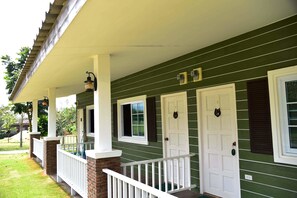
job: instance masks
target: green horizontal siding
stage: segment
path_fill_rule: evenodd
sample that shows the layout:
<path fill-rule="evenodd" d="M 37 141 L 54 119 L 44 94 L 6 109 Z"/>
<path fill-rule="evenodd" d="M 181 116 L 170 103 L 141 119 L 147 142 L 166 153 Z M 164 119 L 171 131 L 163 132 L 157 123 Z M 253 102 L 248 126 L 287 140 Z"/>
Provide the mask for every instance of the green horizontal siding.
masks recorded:
<path fill-rule="evenodd" d="M 198 153 L 199 155 L 199 145 L 197 116 L 196 89 L 211 87 L 226 84 L 235 83 L 236 91 L 237 121 L 238 129 L 241 187 L 242 197 L 297 197 L 297 166 L 291 166 L 274 163 L 272 155 L 253 154 L 250 150 L 250 143 L 247 99 L 246 82 L 250 80 L 267 77 L 267 71 L 285 67 L 297 65 L 297 15 L 292 17 L 233 38 L 218 43 L 152 67 L 112 82 L 111 88 L 112 94 L 112 103 L 116 103 L 119 99 L 141 95 L 153 96 L 157 96 L 157 120 L 158 142 L 154 143 L 150 142 L 148 146 L 129 143 L 118 142 L 116 138 L 113 138 L 113 147 L 123 151 L 123 162 L 143 160 L 157 158 L 163 156 L 161 111 L 160 96 L 164 94 L 174 93 L 182 91 L 187 91 L 188 101 L 188 116 L 190 152 L 196 153 L 191 162 L 191 170 L 192 176 L 191 181 L 198 186 L 195 190 L 199 190 L 200 181 Z M 190 74 L 191 70 L 202 66 L 203 80 L 199 82 L 189 82 L 186 85 L 180 86 L 176 79 L 176 75 L 180 72 L 187 71 L 189 81 L 191 80 Z M 78 106 L 88 104 L 87 95 L 83 94 L 78 97 Z M 253 175 L 253 181 L 248 181 L 243 178 L 245 174 Z"/>

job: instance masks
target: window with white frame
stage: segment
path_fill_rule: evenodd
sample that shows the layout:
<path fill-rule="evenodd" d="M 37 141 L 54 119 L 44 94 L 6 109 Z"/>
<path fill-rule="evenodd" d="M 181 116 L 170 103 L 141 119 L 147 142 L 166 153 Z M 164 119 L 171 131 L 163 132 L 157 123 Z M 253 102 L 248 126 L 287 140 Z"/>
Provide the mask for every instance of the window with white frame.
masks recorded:
<path fill-rule="evenodd" d="M 88 106 L 86 108 L 86 124 L 87 136 L 94 136 L 94 106 L 92 105 Z"/>
<path fill-rule="evenodd" d="M 120 100 L 117 101 L 118 117 L 118 135 L 119 141 L 134 143 L 141 144 L 148 144 L 147 132 L 146 111 L 146 97 L 144 94 L 143 96 L 139 96 Z"/>
<path fill-rule="evenodd" d="M 272 132 L 273 140 L 274 161 L 276 162 L 297 165 L 297 66 L 291 67 L 270 71 L 268 73 L 271 115 Z"/>

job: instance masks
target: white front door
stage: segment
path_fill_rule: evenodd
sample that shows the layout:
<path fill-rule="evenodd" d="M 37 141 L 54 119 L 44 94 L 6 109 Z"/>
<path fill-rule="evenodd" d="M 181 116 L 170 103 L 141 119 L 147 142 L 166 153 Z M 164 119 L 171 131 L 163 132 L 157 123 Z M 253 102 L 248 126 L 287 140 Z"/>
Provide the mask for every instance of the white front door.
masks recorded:
<path fill-rule="evenodd" d="M 235 94 L 235 87 L 232 83 L 232 85 L 216 87 L 207 89 L 197 90 L 197 104 L 199 133 L 200 165 L 201 174 L 200 178 L 201 184 L 201 189 L 202 193 L 206 192 L 220 197 L 229 198 L 236 198 L 240 197 L 239 159 L 238 154 L 237 131 L 236 105 Z"/>
<path fill-rule="evenodd" d="M 189 148 L 188 127 L 188 123 L 187 100 L 187 96 L 186 92 L 181 92 L 183 93 L 179 93 L 161 96 L 162 116 L 163 139 L 164 157 L 170 157 L 184 155 L 189 154 Z M 189 173 L 190 169 L 190 165 L 187 161 L 185 167 L 182 168 L 181 172 Z M 186 176 L 185 181 L 185 185 L 189 185 L 189 174 L 185 174 Z M 171 168 L 170 163 L 168 167 L 168 171 L 170 174 Z M 182 179 L 184 178 L 180 177 L 180 182 L 183 183 Z M 174 178 L 175 184 L 178 178 Z M 170 175 L 169 173 L 169 180 L 171 180 Z"/>

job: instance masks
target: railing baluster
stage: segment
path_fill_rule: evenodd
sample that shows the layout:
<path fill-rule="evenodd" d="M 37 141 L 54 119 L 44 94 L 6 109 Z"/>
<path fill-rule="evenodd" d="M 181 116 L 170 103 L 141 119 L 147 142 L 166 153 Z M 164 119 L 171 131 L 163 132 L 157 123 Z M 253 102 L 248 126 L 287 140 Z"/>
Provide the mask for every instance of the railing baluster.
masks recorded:
<path fill-rule="evenodd" d="M 184 189 L 185 186 L 185 158 L 180 159 L 182 160 L 182 185 Z"/>
<path fill-rule="evenodd" d="M 175 160 L 177 164 L 176 165 L 177 169 L 176 167 L 176 179 L 177 189 L 180 189 L 180 169 L 179 162 L 179 158 Z"/>
<path fill-rule="evenodd" d="M 113 189 L 113 197 L 115 198 L 117 194 L 117 190 L 116 185 L 117 187 L 116 183 L 116 179 L 117 180 L 114 176 L 113 179 L 112 185 Z"/>
<path fill-rule="evenodd" d="M 145 184 L 148 185 L 148 181 L 149 177 L 148 172 L 148 165 L 146 162 L 145 167 Z"/>
<path fill-rule="evenodd" d="M 141 182 L 141 164 L 139 164 L 138 167 L 138 181 Z"/>
<path fill-rule="evenodd" d="M 122 182 L 119 178 L 117 181 L 118 197 L 120 198 L 124 197 L 122 195 Z"/>
<path fill-rule="evenodd" d="M 134 166 L 132 165 L 130 169 L 131 174 L 131 178 L 134 179 Z"/>
<path fill-rule="evenodd" d="M 167 160 L 164 160 L 163 165 L 164 163 L 164 178 L 165 188 L 165 192 L 168 192 L 168 173 Z"/>
<path fill-rule="evenodd" d="M 155 187 L 155 162 L 152 162 L 152 187 Z"/>
<path fill-rule="evenodd" d="M 123 191 L 123 198 L 127 198 L 127 192 L 128 194 L 127 187 L 127 183 L 123 181 L 123 185 L 122 183 L 123 187 L 122 185 Z M 128 197 L 129 197 L 129 196 L 128 195 Z"/>
<path fill-rule="evenodd" d="M 159 184 L 158 182 L 159 188 L 160 191 L 162 186 L 162 185 L 161 181 L 162 183 L 161 176 L 162 178 L 161 171 L 161 161 L 159 161 L 158 164 L 158 180 Z"/>
<path fill-rule="evenodd" d="M 171 170 L 170 168 L 170 173 L 171 177 L 170 175 L 171 179 L 170 177 L 171 181 L 171 191 L 175 190 L 174 189 L 174 165 L 173 160 L 168 161 L 170 162 Z"/>
<path fill-rule="evenodd" d="M 123 173 L 126 177 L 127 175 L 127 167 L 125 165 L 123 168 Z"/>

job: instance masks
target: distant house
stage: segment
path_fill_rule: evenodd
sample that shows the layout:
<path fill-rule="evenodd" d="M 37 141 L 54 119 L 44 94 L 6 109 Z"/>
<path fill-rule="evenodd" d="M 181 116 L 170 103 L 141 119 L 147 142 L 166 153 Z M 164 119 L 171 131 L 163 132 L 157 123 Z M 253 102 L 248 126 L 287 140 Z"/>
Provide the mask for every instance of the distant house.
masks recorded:
<path fill-rule="evenodd" d="M 59 181 L 64 180 L 71 186 L 73 192 L 77 192 L 84 197 L 120 197 L 126 194 L 137 197 L 153 196 L 170 197 L 167 192 L 177 196 L 176 192 L 187 190 L 220 197 L 297 197 L 297 32 L 297 6 L 294 0 L 248 1 L 182 1 L 178 0 L 162 1 L 68 1 L 56 0 L 51 7 L 35 41 L 22 73 L 10 97 L 13 102 L 33 101 L 33 131 L 37 132 L 36 101 L 46 96 L 49 101 L 49 136 L 40 141 L 37 133 L 32 133 L 35 148 L 39 148 L 32 153 L 43 160 L 46 173 L 57 174 Z M 55 131 L 56 98 L 76 93 L 77 103 L 77 127 L 81 144 L 55 146 L 60 143 Z M 96 81 L 97 86 L 92 92 L 85 92 L 84 82 Z M 86 160 L 77 156 L 82 155 Z"/>

